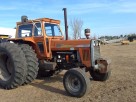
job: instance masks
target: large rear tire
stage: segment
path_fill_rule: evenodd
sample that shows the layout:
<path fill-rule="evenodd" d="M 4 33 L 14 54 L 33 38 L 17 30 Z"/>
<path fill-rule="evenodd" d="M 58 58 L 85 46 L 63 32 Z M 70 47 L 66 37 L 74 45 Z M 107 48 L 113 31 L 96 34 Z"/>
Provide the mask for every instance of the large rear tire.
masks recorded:
<path fill-rule="evenodd" d="M 7 42 L 5 43 L 0 43 L 0 86 L 3 88 L 8 89 L 12 89 L 18 87 L 18 86 L 23 84 L 25 79 L 26 73 L 26 69 L 27 67 L 25 56 L 23 52 L 20 47 L 17 46 L 19 45 L 12 43 Z"/>
<path fill-rule="evenodd" d="M 26 60 L 27 64 L 27 72 L 26 79 L 24 83 L 25 84 L 27 84 L 33 81 L 37 76 L 39 67 L 38 66 L 38 60 L 34 51 L 31 46 L 30 46 L 26 44 L 21 44 L 20 46 L 25 55 Z"/>
<path fill-rule="evenodd" d="M 63 79 L 63 84 L 66 91 L 72 96 L 77 97 L 81 97 L 85 95 L 85 94 L 89 92 L 90 86 L 90 82 L 89 78 L 85 75 L 85 73 L 82 69 L 76 68 L 72 69 L 71 69 L 66 72 Z"/>

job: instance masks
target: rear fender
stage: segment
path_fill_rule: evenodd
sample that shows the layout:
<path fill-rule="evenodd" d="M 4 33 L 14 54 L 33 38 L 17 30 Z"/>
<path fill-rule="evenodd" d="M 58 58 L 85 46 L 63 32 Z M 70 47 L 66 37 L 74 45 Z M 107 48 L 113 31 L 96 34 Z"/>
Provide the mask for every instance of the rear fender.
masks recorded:
<path fill-rule="evenodd" d="M 36 43 L 29 41 L 25 41 L 21 39 L 17 39 L 19 40 L 8 40 L 14 42 L 14 43 L 23 44 L 27 44 L 31 46 L 36 53 L 38 58 L 39 59 L 43 59 L 44 58 L 44 54 L 43 56 L 39 51 L 39 49 L 36 44 Z"/>

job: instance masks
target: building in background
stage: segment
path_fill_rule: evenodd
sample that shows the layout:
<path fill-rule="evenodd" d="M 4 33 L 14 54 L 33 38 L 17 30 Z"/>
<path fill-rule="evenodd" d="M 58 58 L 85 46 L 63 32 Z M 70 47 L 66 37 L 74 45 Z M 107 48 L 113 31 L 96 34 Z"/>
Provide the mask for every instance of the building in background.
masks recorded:
<path fill-rule="evenodd" d="M 16 29 L 10 28 L 6 28 L 0 27 L 0 33 L 1 39 L 3 36 L 3 38 L 7 36 L 10 38 L 15 38 Z"/>

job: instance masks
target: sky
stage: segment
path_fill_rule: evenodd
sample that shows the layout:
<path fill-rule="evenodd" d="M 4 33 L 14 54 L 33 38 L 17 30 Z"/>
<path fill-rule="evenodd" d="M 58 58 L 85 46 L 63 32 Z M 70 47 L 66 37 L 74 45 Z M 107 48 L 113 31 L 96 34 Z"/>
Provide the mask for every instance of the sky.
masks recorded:
<path fill-rule="evenodd" d="M 13 28 L 16 26 L 16 22 L 21 20 L 21 16 L 23 15 L 27 15 L 28 19 L 43 18 L 43 17 L 56 19 L 61 20 L 61 25 L 63 33 L 64 31 L 64 20 L 62 8 L 67 8 L 68 18 L 68 25 L 72 19 L 79 19 L 83 21 L 83 26 L 82 35 L 85 28 L 90 28 L 91 30 L 91 34 L 98 37 L 102 36 L 111 35 L 111 36 L 124 34 L 123 35 L 131 33 L 136 33 L 136 0 L 5 0 L 1 0 L 0 7 L 0 27 Z M 72 33 L 69 25 L 69 30 L 70 34 Z"/>

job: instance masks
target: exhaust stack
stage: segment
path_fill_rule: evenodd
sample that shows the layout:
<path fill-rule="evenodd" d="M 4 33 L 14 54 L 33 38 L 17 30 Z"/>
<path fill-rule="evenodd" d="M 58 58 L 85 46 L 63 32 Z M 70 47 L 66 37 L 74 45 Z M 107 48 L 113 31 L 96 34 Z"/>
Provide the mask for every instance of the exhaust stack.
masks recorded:
<path fill-rule="evenodd" d="M 64 18 L 65 26 L 65 30 L 66 40 L 68 40 L 68 30 L 67 17 L 67 9 L 65 8 L 63 8 L 64 12 Z"/>

